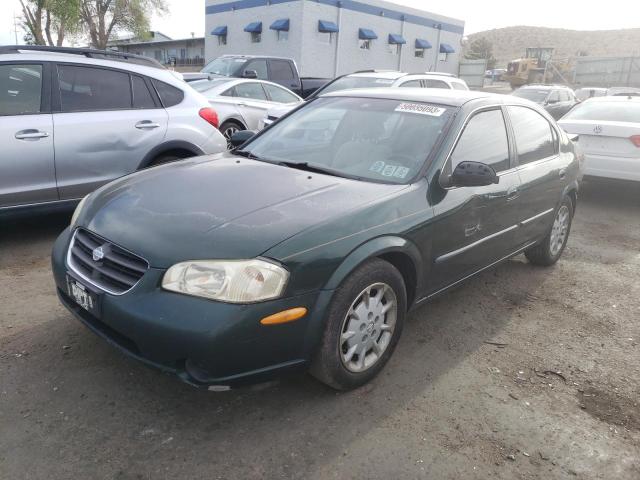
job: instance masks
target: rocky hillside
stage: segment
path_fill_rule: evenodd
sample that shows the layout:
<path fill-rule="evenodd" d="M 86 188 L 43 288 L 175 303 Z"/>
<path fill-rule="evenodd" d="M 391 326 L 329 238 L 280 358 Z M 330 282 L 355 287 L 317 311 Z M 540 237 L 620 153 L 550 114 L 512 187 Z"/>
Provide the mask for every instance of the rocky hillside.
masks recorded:
<path fill-rule="evenodd" d="M 640 57 L 640 28 L 615 30 L 585 31 L 523 26 L 514 26 L 475 33 L 468 36 L 469 43 L 478 38 L 485 38 L 493 44 L 493 53 L 497 61 L 497 66 L 505 66 L 508 61 L 523 56 L 527 47 L 551 47 L 555 48 L 554 58 L 564 58 L 584 54 L 591 56 L 626 56 L 635 55 Z"/>

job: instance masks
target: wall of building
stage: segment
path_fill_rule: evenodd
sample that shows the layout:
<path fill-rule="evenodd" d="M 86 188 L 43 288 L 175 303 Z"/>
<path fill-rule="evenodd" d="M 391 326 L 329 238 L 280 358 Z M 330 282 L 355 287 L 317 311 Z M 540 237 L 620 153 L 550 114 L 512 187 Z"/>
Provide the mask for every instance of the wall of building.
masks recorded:
<path fill-rule="evenodd" d="M 457 73 L 464 22 L 457 20 L 379 0 L 365 1 L 344 0 L 344 8 L 336 8 L 336 0 L 241 0 L 233 2 L 226 0 L 207 0 L 206 4 L 213 13 L 206 14 L 205 51 L 207 62 L 223 54 L 252 54 L 290 57 L 296 61 L 303 76 L 329 77 L 364 69 L 398 69 L 409 72 L 439 71 Z M 289 41 L 277 42 L 277 32 L 268 29 L 270 25 L 279 18 L 290 18 Z M 447 55 L 445 61 L 439 60 L 436 67 L 438 30 L 432 27 L 438 22 L 446 25 L 440 32 L 440 42 L 451 44 L 457 53 Z M 372 41 L 370 50 L 359 49 L 358 28 L 369 28 L 377 34 L 378 39 Z M 246 25 L 255 21 L 263 21 L 262 43 L 251 43 L 251 35 L 243 30 Z M 340 25 L 340 33 L 330 35 L 318 32 L 318 20 L 328 20 Z M 415 57 L 415 38 L 426 39 L 434 46 L 424 51 L 424 58 Z M 211 31 L 222 24 L 228 27 L 227 45 L 219 45 L 217 37 L 211 35 Z M 401 34 L 407 42 L 398 54 L 396 47 L 388 44 L 388 34 Z"/>
<path fill-rule="evenodd" d="M 178 62 L 184 59 L 193 62 L 199 59 L 203 61 L 204 57 L 204 39 L 200 38 L 188 39 L 169 41 L 162 41 L 133 44 L 127 44 L 117 45 L 116 48 L 120 51 L 137 54 L 153 58 L 162 63 L 168 63 L 171 57 L 175 57 Z"/>

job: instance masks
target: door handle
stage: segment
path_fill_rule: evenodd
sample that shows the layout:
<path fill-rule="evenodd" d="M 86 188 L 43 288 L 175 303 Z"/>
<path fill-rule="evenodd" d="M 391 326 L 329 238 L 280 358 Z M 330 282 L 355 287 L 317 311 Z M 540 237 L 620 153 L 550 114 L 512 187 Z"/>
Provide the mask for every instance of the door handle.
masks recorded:
<path fill-rule="evenodd" d="M 244 102 L 237 102 L 237 105 L 240 106 L 246 106 L 248 105 Z"/>
<path fill-rule="evenodd" d="M 26 129 L 28 130 L 23 130 L 16 133 L 15 136 L 16 139 L 27 140 L 44 138 L 49 136 L 49 133 L 33 129 Z"/>
<path fill-rule="evenodd" d="M 135 124 L 135 128 L 140 129 L 152 129 L 159 128 L 160 124 L 146 120 L 147 121 L 141 121 Z"/>

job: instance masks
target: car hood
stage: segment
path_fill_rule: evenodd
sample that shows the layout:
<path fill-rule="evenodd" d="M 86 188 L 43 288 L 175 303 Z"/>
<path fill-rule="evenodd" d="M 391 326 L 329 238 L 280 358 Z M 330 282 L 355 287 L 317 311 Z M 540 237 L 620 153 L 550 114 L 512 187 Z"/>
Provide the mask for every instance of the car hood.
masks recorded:
<path fill-rule="evenodd" d="M 239 259 L 256 257 L 283 241 L 304 230 L 385 196 L 394 194 L 407 186 L 371 183 L 303 171 L 222 153 L 218 155 L 189 159 L 139 172 L 122 178 L 102 187 L 88 198 L 78 223 L 108 240 L 144 257 L 152 267 L 165 268 L 179 261 L 198 259 Z"/>

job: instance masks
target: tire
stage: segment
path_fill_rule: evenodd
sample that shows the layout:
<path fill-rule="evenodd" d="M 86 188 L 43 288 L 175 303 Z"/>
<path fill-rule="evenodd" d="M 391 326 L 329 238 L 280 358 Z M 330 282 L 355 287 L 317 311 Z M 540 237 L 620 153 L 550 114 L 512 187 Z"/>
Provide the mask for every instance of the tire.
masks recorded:
<path fill-rule="evenodd" d="M 554 214 L 554 223 L 545 238 L 538 244 L 525 251 L 525 255 L 531 264 L 542 266 L 550 266 L 556 263 L 564 251 L 569 236 L 574 210 L 574 206 L 572 200 L 569 196 L 565 196 Z"/>
<path fill-rule="evenodd" d="M 406 289 L 402 275 L 393 265 L 380 259 L 371 259 L 356 269 L 347 277 L 336 291 L 327 312 L 325 328 L 321 342 L 312 362 L 310 373 L 320 381 L 337 390 L 348 390 L 359 387 L 374 378 L 383 368 L 394 351 L 402 331 L 406 310 Z M 369 302 L 368 308 L 363 299 L 368 296 Z M 395 306 L 387 307 L 395 302 Z M 356 313 L 360 313 L 361 320 Z"/>
<path fill-rule="evenodd" d="M 244 126 L 238 122 L 230 120 L 225 122 L 220 126 L 219 130 L 225 138 L 227 142 L 227 148 L 229 149 L 232 147 L 230 142 L 231 140 L 231 136 L 238 131 L 245 130 L 247 129 Z"/>

